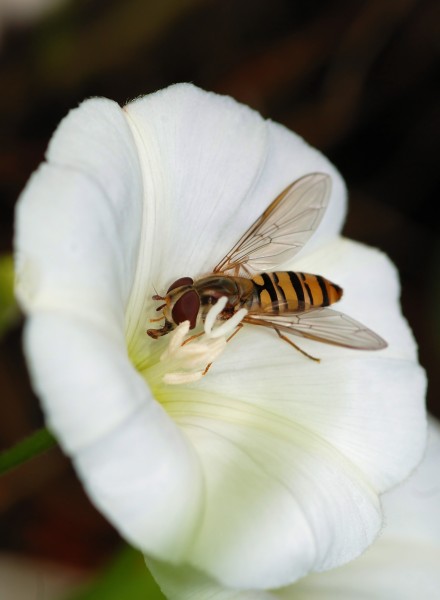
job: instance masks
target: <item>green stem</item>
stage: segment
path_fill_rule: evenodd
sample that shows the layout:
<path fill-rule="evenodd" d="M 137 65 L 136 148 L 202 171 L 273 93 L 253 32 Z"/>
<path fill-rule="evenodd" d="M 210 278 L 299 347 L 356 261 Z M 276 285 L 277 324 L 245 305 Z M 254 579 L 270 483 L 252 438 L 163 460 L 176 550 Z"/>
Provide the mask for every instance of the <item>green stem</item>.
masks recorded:
<path fill-rule="evenodd" d="M 56 445 L 57 441 L 54 437 L 46 428 L 42 428 L 16 444 L 16 445 L 0 453 L 0 475 L 16 467 L 45 452 Z"/>

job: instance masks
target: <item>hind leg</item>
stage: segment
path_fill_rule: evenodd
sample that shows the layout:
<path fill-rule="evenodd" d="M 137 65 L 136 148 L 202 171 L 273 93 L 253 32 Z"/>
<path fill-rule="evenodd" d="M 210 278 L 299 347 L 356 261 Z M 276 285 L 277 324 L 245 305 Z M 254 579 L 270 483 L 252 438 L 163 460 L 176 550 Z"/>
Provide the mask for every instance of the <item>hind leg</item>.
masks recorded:
<path fill-rule="evenodd" d="M 298 346 L 289 338 L 281 333 L 280 330 L 275 327 L 274 328 L 280 338 L 296 349 L 298 351 L 308 358 L 316 362 L 320 362 L 320 359 L 309 354 L 303 350 Z"/>
<path fill-rule="evenodd" d="M 229 342 L 240 330 L 243 326 L 241 323 L 239 323 L 236 328 L 234 332 L 226 339 L 226 342 Z M 203 373 L 203 375 L 206 375 L 210 368 L 213 363 L 211 361 L 206 367 Z"/>

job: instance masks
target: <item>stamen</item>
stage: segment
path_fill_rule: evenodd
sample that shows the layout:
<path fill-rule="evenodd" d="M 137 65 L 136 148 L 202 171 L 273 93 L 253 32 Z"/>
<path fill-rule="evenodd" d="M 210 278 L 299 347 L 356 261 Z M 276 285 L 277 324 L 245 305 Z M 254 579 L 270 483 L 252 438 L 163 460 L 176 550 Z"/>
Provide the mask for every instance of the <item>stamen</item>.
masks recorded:
<path fill-rule="evenodd" d="M 163 361 L 173 357 L 177 353 L 179 349 L 182 345 L 183 341 L 189 330 L 190 325 L 189 321 L 184 321 L 174 330 L 170 336 L 170 340 L 167 348 L 163 354 L 161 355 L 160 360 Z"/>
<path fill-rule="evenodd" d="M 206 335 L 211 338 L 217 338 L 222 336 L 227 337 L 238 325 L 246 315 L 248 311 L 246 309 L 242 308 L 234 314 L 235 315 L 226 321 L 221 325 L 210 331 L 206 331 Z"/>
<path fill-rule="evenodd" d="M 178 385 L 186 383 L 194 382 L 200 380 L 203 376 L 203 372 L 197 372 L 190 373 L 186 372 L 178 372 L 168 373 L 164 375 L 162 379 L 164 383 L 172 385 Z"/>
<path fill-rule="evenodd" d="M 224 350 L 230 333 L 235 330 L 240 322 L 247 313 L 247 309 L 242 309 L 219 326 L 214 328 L 214 323 L 226 305 L 227 297 L 221 297 L 209 311 L 205 319 L 204 332 L 201 336 L 194 336 L 185 340 L 189 332 L 190 322 L 185 320 L 171 333 L 168 346 L 160 358 L 161 363 L 166 363 L 169 368 L 163 377 L 163 382 L 174 385 L 193 382 L 199 380 L 207 372 L 207 368 Z"/>
<path fill-rule="evenodd" d="M 219 298 L 215 305 L 210 309 L 205 319 L 204 329 L 207 335 L 211 334 L 214 324 L 217 318 L 226 306 L 227 302 L 227 298 L 228 297 L 224 296 Z"/>
<path fill-rule="evenodd" d="M 205 320 L 205 333 L 208 338 L 215 338 L 223 336 L 227 337 L 237 326 L 242 320 L 248 311 L 243 308 L 236 312 L 232 317 L 228 319 L 221 325 L 213 329 L 214 323 L 227 304 L 227 297 L 223 295 L 210 310 Z"/>

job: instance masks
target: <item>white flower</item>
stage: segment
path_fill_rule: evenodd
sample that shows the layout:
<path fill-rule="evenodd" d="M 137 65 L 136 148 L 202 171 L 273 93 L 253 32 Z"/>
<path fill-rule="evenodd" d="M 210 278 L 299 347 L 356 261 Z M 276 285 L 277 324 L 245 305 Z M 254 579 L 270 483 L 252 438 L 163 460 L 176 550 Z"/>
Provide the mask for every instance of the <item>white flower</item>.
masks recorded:
<path fill-rule="evenodd" d="M 123 108 L 106 99 L 87 100 L 61 123 L 48 148 L 47 160 L 32 177 L 18 204 L 16 246 L 19 298 L 26 313 L 25 347 L 34 386 L 42 401 L 48 424 L 73 462 L 93 502 L 130 542 L 152 558 L 197 568 L 228 587 L 266 589 L 288 585 L 309 572 L 328 569 L 358 556 L 374 539 L 383 523 L 379 495 L 406 477 L 421 457 L 425 439 L 424 374 L 418 364 L 415 343 L 400 310 L 397 272 L 383 254 L 339 236 L 345 212 L 345 190 L 340 175 L 325 158 L 296 135 L 233 101 L 182 83 L 133 102 Z M 179 386 L 164 384 L 163 375 L 177 370 L 159 359 L 168 346 L 169 335 L 154 341 L 144 333 L 155 313 L 154 288 L 161 294 L 180 276 L 198 276 L 210 271 L 277 194 L 294 180 L 312 171 L 328 173 L 332 179 L 331 203 L 315 235 L 288 268 L 324 275 L 344 288 L 340 309 L 378 332 L 390 344 L 386 350 L 368 353 L 304 341 L 300 347 L 323 360 L 318 364 L 302 356 L 270 331 L 245 325 L 219 356 L 205 378 Z"/>
<path fill-rule="evenodd" d="M 202 574 L 183 568 L 174 568 L 151 561 L 147 561 L 167 597 L 171 600 L 370 600 L 413 600 L 418 597 L 427 600 L 438 600 L 440 584 L 440 556 L 440 425 L 433 419 L 430 424 L 427 450 L 423 460 L 413 475 L 404 483 L 383 496 L 383 501 L 386 524 L 378 540 L 360 557 L 346 565 L 323 573 L 312 574 L 283 589 L 262 591 L 252 590 L 241 591 L 223 588 Z"/>

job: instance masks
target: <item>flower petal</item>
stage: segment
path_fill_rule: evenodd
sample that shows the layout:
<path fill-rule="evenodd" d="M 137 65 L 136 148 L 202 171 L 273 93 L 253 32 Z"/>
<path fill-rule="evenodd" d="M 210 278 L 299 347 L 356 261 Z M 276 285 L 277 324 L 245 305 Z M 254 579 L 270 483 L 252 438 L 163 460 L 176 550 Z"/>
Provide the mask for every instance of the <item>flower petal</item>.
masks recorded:
<path fill-rule="evenodd" d="M 147 557 L 146 562 L 149 569 L 158 583 L 163 593 L 168 600 L 274 600 L 272 593 L 262 590 L 238 590 L 224 587 L 201 572 L 186 566 L 184 567 L 178 567 L 163 563 L 157 561 Z"/>
<path fill-rule="evenodd" d="M 189 562 L 230 585 L 265 587 L 293 580 L 311 569 L 328 568 L 356 556 L 374 538 L 380 525 L 377 493 L 405 475 L 420 455 L 424 437 L 423 409 L 420 402 L 425 382 L 416 365 L 386 363 L 342 349 L 340 364 L 321 368 L 319 375 L 322 385 L 316 386 L 316 366 L 288 349 L 269 332 L 240 332 L 241 344 L 234 342 L 213 368 L 213 373 L 188 392 L 154 388 L 156 396 L 174 419 L 182 425 L 201 455 L 207 488 L 207 511 Z M 208 272 L 282 188 L 298 176 L 315 171 L 331 172 L 334 185 L 328 216 L 305 249 L 326 257 L 330 247 L 324 242 L 338 232 L 344 209 L 344 192 L 338 176 L 318 153 L 278 125 L 263 122 L 256 114 L 226 98 L 209 95 L 189 86 L 175 86 L 126 107 L 140 151 L 146 189 L 166 200 L 156 204 L 155 227 L 160 237 L 162 271 L 155 278 L 155 285 L 164 290 L 177 277 Z M 313 472 L 339 470 L 347 488 L 340 505 L 331 490 L 341 492 L 344 483 L 333 486 L 323 477 L 329 492 L 324 499 L 318 488 L 312 494 L 319 506 L 317 521 L 301 506 L 311 489 L 300 483 L 292 489 L 292 480 L 301 481 L 294 458 L 300 455 Z M 367 256 L 368 272 L 379 263 L 378 280 L 390 275 L 383 301 L 389 313 L 398 310 L 398 286 L 394 269 Z M 414 359 L 414 344 L 397 311 L 397 329 L 407 335 L 396 355 Z M 389 437 L 389 426 L 398 402 L 402 434 Z M 383 420 L 371 418 L 371 429 L 366 429 L 365 420 L 372 414 L 382 415 L 384 396 L 390 394 L 393 402 L 388 401 Z M 335 269 L 351 247 L 336 248 Z M 338 511 L 353 516 L 342 529 L 339 524 Z M 313 542 L 321 528 L 327 532 L 320 537 L 321 557 Z M 336 348 L 319 345 L 320 352 L 335 357 Z M 314 271 L 325 275 L 326 262 L 317 260 Z M 291 438 L 278 424 L 287 417 Z M 347 266 L 347 275 L 354 271 L 358 255 Z M 366 467 L 366 479 L 356 477 L 357 469 Z M 302 428 L 310 434 L 312 448 L 301 434 Z M 211 247 L 215 260 L 199 251 Z M 149 292 L 145 286 L 137 298 L 147 298 Z M 414 445 L 408 443 L 408 431 L 414 431 Z M 308 261 L 304 250 L 295 262 Z M 168 177 L 157 174 L 165 163 Z M 382 375 L 393 387 L 379 384 Z M 148 312 L 148 304 L 144 304 L 137 314 Z M 383 450 L 390 452 L 388 460 L 382 461 Z M 406 388 L 395 377 L 411 382 Z M 210 547 L 221 533 L 222 542 Z M 264 550 L 257 541 L 267 539 Z M 298 374 L 292 372 L 293 365 L 299 366 Z M 300 171 L 294 172 L 300 156 Z M 273 415 L 271 427 L 267 427 L 268 418 Z M 378 383 L 372 387 L 372 373 Z M 383 310 L 378 298 L 375 306 Z M 366 297 L 374 303 L 371 292 Z"/>
<path fill-rule="evenodd" d="M 324 237 L 332 237 L 340 230 L 345 213 L 345 188 L 340 175 L 327 159 L 298 136 L 279 125 L 262 119 L 259 114 L 227 97 L 205 92 L 189 84 L 179 84 L 132 102 L 125 107 L 138 147 L 145 181 L 151 181 L 152 185 L 145 185 L 145 191 L 155 196 L 157 234 L 160 238 L 160 250 L 170 272 L 162 275 L 158 285 L 188 272 L 200 274 L 212 269 L 244 231 L 265 209 L 275 196 L 291 182 L 309 172 L 322 171 L 330 174 L 333 181 L 333 190 L 329 209 L 319 230 Z M 148 208 L 152 208 L 152 197 L 146 197 Z"/>
<path fill-rule="evenodd" d="M 116 526 L 124 536 L 144 552 L 173 561 L 182 559 L 186 554 L 201 512 L 202 482 L 198 459 L 182 432 L 153 398 L 143 379 L 133 368 L 119 339 L 88 321 L 62 314 L 40 311 L 27 322 L 25 343 L 34 386 L 43 403 L 49 426 L 57 434 L 64 449 L 70 454 L 90 496 L 97 506 Z"/>
<path fill-rule="evenodd" d="M 437 600 L 440 587 L 440 572 L 439 568 L 440 548 L 440 472 L 438 467 L 440 459 L 440 424 L 432 419 L 430 425 L 427 452 L 421 464 L 409 479 L 394 490 L 384 495 L 383 502 L 386 519 L 386 525 L 379 539 L 362 557 L 341 568 L 329 572 L 312 575 L 285 590 L 274 593 L 274 597 L 286 600 L 318 600 L 362 598 L 374 600 L 388 600 L 393 597 L 402 600 L 412 600 L 419 597 L 428 600 Z"/>
<path fill-rule="evenodd" d="M 49 146 L 48 161 L 32 177 L 18 204 L 16 241 L 18 292 L 22 305 L 31 316 L 26 325 L 25 348 L 34 386 L 43 402 L 49 425 L 74 461 L 93 500 L 127 538 L 145 551 L 170 560 L 181 559 L 190 540 L 200 511 L 201 491 L 201 472 L 194 452 L 182 433 L 153 398 L 147 386 L 128 359 L 124 334 L 125 322 L 124 313 L 136 271 L 143 215 L 142 183 L 135 145 L 122 110 L 114 103 L 104 100 L 92 100 L 84 103 L 64 120 Z"/>
<path fill-rule="evenodd" d="M 383 252 L 345 238 L 337 238 L 331 243 L 314 252 L 303 256 L 288 266 L 295 270 L 322 274 L 342 287 L 344 291 L 342 299 L 331 307 L 358 320 L 372 329 L 387 341 L 389 347 L 374 356 L 408 360 L 413 361 L 417 360 L 417 347 L 411 331 L 402 313 L 400 305 L 400 286 L 397 269 Z M 358 351 L 346 350 L 325 345 L 319 345 L 319 357 L 359 356 Z M 312 346 L 316 352 L 317 344 L 304 342 L 313 354 Z"/>
<path fill-rule="evenodd" d="M 345 213 L 345 187 L 340 175 L 327 159 L 298 136 L 278 124 L 263 120 L 259 114 L 227 97 L 205 92 L 189 84 L 178 84 L 128 104 L 124 109 L 138 147 L 144 181 L 144 189 L 147 214 L 143 238 L 149 241 L 141 248 L 138 273 L 133 289 L 128 312 L 139 315 L 139 323 L 131 322 L 127 335 L 133 359 L 151 352 L 151 344 L 146 345 L 143 333 L 145 328 L 144 315 L 154 313 L 154 308 L 150 299 L 153 293 L 152 282 L 160 293 L 181 276 L 199 276 L 212 270 L 244 232 L 262 213 L 273 199 L 291 182 L 309 172 L 322 171 L 331 175 L 333 184 L 330 205 L 310 247 L 318 246 L 339 232 Z M 155 256 L 155 268 L 150 279 L 145 276 L 145 270 L 151 261 L 152 251 Z"/>
<path fill-rule="evenodd" d="M 389 342 L 389 348 L 378 352 L 362 352 L 294 338 L 304 350 L 321 358 L 321 363 L 315 364 L 281 342 L 273 332 L 246 326 L 240 334 L 241 344 L 234 338 L 218 361 L 212 367 L 209 376 L 197 385 L 207 392 L 231 398 L 239 395 L 234 392 L 240 388 L 239 400 L 255 404 L 310 429 L 336 447 L 362 470 L 377 491 L 382 492 L 399 482 L 419 461 L 424 448 L 426 427 L 423 401 L 426 384 L 424 372 L 416 362 L 416 346 L 410 330 L 401 313 L 398 300 L 399 286 L 395 267 L 381 252 L 342 238 L 302 261 L 299 265 L 339 281 L 338 271 L 346 288 L 343 299 L 335 307 L 369 325 Z"/>
<path fill-rule="evenodd" d="M 340 240 L 322 249 L 325 276 L 329 265 L 337 275 L 337 266 L 349 284 L 352 271 L 356 292 L 353 299 L 348 293 L 346 312 L 363 320 L 357 302 L 365 309 L 365 318 L 373 318 L 390 344 L 389 351 L 373 353 L 348 350 L 299 340 L 302 348 L 323 358 L 320 364 L 312 362 L 283 343 L 272 332 L 246 326 L 230 344 L 212 367 L 209 375 L 197 384 L 180 390 L 180 398 L 165 388 L 157 396 L 171 416 L 183 427 L 202 459 L 208 498 L 204 521 L 190 563 L 231 587 L 275 587 L 301 576 L 311 570 L 320 570 L 341 564 L 361 553 L 377 534 L 381 523 L 378 495 L 405 477 L 420 459 L 425 440 L 424 373 L 415 361 L 415 343 L 398 307 L 398 282 L 394 267 L 381 253 L 346 240 Z M 364 265 L 368 278 L 356 273 L 356 266 Z M 310 260 L 308 265 L 321 272 L 319 260 Z M 381 282 L 381 295 L 376 293 L 375 281 Z M 213 547 L 209 548 L 210 539 L 222 539 Z M 270 576 L 279 578 L 268 583 Z"/>
<path fill-rule="evenodd" d="M 354 598 L 368 600 L 388 600 L 393 597 L 402 600 L 412 600 L 419 597 L 429 600 L 437 600 L 440 587 L 439 557 L 440 553 L 440 472 L 438 468 L 440 457 L 440 425 L 432 419 L 430 423 L 427 451 L 422 463 L 408 481 L 384 495 L 383 500 L 386 519 L 386 525 L 380 537 L 363 556 L 340 568 L 307 576 L 295 584 L 283 589 L 268 591 L 240 590 L 223 587 L 205 575 L 190 568 L 169 566 L 147 559 L 147 564 L 169 600 L 350 600 Z"/>
<path fill-rule="evenodd" d="M 245 588 L 251 586 L 257 588 L 276 587 L 295 580 L 313 569 L 324 569 L 343 562 L 360 553 L 376 534 L 380 526 L 381 518 L 377 495 L 350 462 L 328 443 L 296 423 L 285 421 L 268 410 L 261 410 L 235 399 L 225 399 L 219 396 L 198 395 L 192 391 L 193 401 L 185 394 L 165 407 L 190 438 L 201 460 L 204 474 L 206 505 L 197 538 L 187 559 L 189 563 L 210 574 L 227 586 Z"/>
<path fill-rule="evenodd" d="M 71 112 L 62 123 L 52 139 L 47 155 L 49 163 L 41 166 L 29 181 L 17 206 L 15 247 L 16 251 L 17 293 L 26 311 L 64 307 L 72 312 L 94 314 L 101 322 L 109 317 L 123 328 L 123 315 L 136 270 L 142 219 L 142 183 L 135 146 L 121 110 L 115 103 L 105 100 L 90 100 Z"/>

